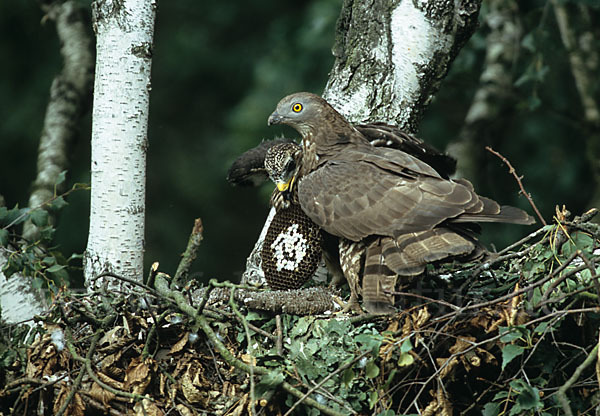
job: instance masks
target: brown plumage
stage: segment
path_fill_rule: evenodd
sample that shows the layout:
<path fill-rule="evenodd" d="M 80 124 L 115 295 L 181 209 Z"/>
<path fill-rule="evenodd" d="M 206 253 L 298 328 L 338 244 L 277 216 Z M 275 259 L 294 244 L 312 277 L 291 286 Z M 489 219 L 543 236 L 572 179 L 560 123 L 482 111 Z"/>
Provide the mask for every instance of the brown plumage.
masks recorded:
<path fill-rule="evenodd" d="M 283 98 L 269 118 L 269 124 L 288 124 L 302 134 L 303 144 L 302 160 L 296 175 L 298 201 L 303 211 L 319 226 L 329 233 L 341 238 L 340 258 L 344 257 L 343 252 L 363 251 L 362 260 L 354 263 L 345 277 L 356 280 L 358 266 L 364 268 L 362 291 L 365 306 L 371 310 L 387 309 L 393 299 L 384 293 L 395 285 L 393 274 L 412 275 L 420 273 L 428 262 L 441 260 L 448 257 L 468 255 L 475 250 L 476 242 L 459 224 L 474 222 L 506 222 L 529 225 L 535 221 L 522 210 L 513 207 L 501 206 L 491 199 L 478 196 L 467 180 L 450 180 L 424 161 L 401 150 L 373 146 L 363 134 L 320 97 L 309 93 L 298 93 Z M 349 249 L 355 243 L 355 249 Z"/>

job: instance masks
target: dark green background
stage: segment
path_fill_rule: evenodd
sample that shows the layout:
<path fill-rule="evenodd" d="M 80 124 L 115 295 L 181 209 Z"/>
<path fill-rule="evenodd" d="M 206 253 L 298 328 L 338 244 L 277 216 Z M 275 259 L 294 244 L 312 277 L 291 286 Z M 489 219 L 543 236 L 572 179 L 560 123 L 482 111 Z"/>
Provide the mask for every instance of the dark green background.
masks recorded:
<path fill-rule="evenodd" d="M 234 158 L 263 139 L 293 131 L 266 127 L 266 119 L 280 98 L 289 93 L 304 90 L 321 93 L 334 60 L 330 52 L 342 0 L 316 0 L 308 2 L 255 1 L 249 2 L 203 2 L 183 0 L 160 2 L 156 26 L 149 133 L 147 196 L 146 265 L 159 260 L 162 270 L 173 273 L 185 245 L 195 217 L 202 217 L 205 229 L 204 238 L 194 269 L 197 277 L 237 280 L 268 212 L 269 184 L 260 189 L 232 188 L 225 180 L 226 171 Z M 573 213 L 580 213 L 589 201 L 594 184 L 585 156 L 585 131 L 582 127 L 581 106 L 553 17 L 543 1 L 530 2 L 519 12 L 524 34 L 529 36 L 513 69 L 515 79 L 536 68 L 529 80 L 515 88 L 515 106 L 489 127 L 490 134 L 481 138 L 481 146 L 490 145 L 506 156 L 524 177 L 524 184 L 547 220 L 551 220 L 555 204 L 566 204 Z M 36 153 L 51 81 L 62 65 L 53 22 L 41 23 L 43 15 L 36 2 L 27 0 L 3 0 L 0 6 L 0 190 L 8 206 L 25 206 L 36 171 Z M 485 51 L 486 26 L 482 27 L 459 55 L 433 104 L 426 110 L 419 136 L 441 148 L 457 136 L 477 86 Z M 71 195 L 58 223 L 56 241 L 65 255 L 85 250 L 88 224 L 89 192 L 82 191 Z M 504 165 L 488 154 L 477 180 L 479 193 L 530 210 Z M 87 115 L 70 156 L 69 184 L 89 181 L 90 119 Z M 486 228 L 483 240 L 501 247 L 536 227 L 505 226 Z"/>

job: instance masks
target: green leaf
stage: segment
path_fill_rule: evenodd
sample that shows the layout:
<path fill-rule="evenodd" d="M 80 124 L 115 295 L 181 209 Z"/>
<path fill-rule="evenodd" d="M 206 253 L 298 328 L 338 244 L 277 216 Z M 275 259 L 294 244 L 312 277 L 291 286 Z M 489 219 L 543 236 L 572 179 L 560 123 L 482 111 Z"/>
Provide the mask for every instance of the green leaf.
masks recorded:
<path fill-rule="evenodd" d="M 295 338 L 303 335 L 306 334 L 311 324 L 314 322 L 315 318 L 310 316 L 306 316 L 299 319 L 295 326 L 291 329 L 290 336 L 291 338 Z"/>
<path fill-rule="evenodd" d="M 372 409 L 377 404 L 378 400 L 378 395 L 377 391 L 374 390 L 369 392 L 369 399 L 368 397 L 369 408 Z"/>
<path fill-rule="evenodd" d="M 546 330 L 549 324 L 549 322 L 543 322 L 539 324 L 538 324 L 534 330 L 535 333 L 540 335 L 544 333 Z"/>
<path fill-rule="evenodd" d="M 256 386 L 256 393 L 257 397 L 263 397 L 266 392 L 275 390 L 285 379 L 284 374 L 279 370 L 271 370 L 261 377 L 260 381 Z"/>
<path fill-rule="evenodd" d="M 28 218 L 29 208 L 24 208 L 20 209 L 17 204 L 13 209 L 7 210 L 6 207 L 0 207 L 0 225 L 5 226 L 11 225 L 12 226 L 17 225 L 24 222 Z"/>
<path fill-rule="evenodd" d="M 60 210 L 66 206 L 68 205 L 68 204 L 62 196 L 57 196 L 48 206 L 48 210 L 55 212 Z"/>
<path fill-rule="evenodd" d="M 510 382 L 509 384 L 518 394 L 516 404 L 520 410 L 538 409 L 544 406 L 540 398 L 538 389 L 529 385 L 528 383 L 521 379 L 517 379 Z"/>
<path fill-rule="evenodd" d="M 366 377 L 371 379 L 376 378 L 379 374 L 380 371 L 378 366 L 377 366 L 373 360 L 370 360 L 366 365 L 365 369 L 365 373 Z"/>
<path fill-rule="evenodd" d="M 499 413 L 500 409 L 500 405 L 499 403 L 489 402 L 483 407 L 482 415 L 485 416 L 497 416 Z"/>
<path fill-rule="evenodd" d="M 8 230 L 2 229 L 0 229 L 0 245 L 3 246 L 7 246 L 9 241 L 9 234 Z"/>
<path fill-rule="evenodd" d="M 414 361 L 414 357 L 409 353 L 402 353 L 399 358 L 398 363 L 397 365 L 401 367 L 411 365 Z"/>
<path fill-rule="evenodd" d="M 352 368 L 348 368 L 343 372 L 342 377 L 342 383 L 346 385 L 347 386 L 349 386 L 352 381 L 355 377 L 355 373 Z"/>
<path fill-rule="evenodd" d="M 56 179 L 55 181 L 55 185 L 59 185 L 64 182 L 66 178 L 67 170 L 64 170 L 58 174 Z"/>
<path fill-rule="evenodd" d="M 249 311 L 247 315 L 246 316 L 246 320 L 249 321 L 261 320 L 266 318 L 264 315 L 256 311 Z M 70 259 L 73 258 L 73 255 L 72 255 Z"/>
<path fill-rule="evenodd" d="M 501 391 L 497 393 L 496 394 L 493 398 L 493 400 L 503 399 L 504 398 L 508 397 L 508 391 Z"/>
<path fill-rule="evenodd" d="M 45 281 L 43 278 L 37 277 L 33 279 L 32 283 L 32 287 L 35 289 L 39 289 L 45 286 Z"/>
<path fill-rule="evenodd" d="M 513 326 L 509 327 L 499 327 L 500 334 L 503 334 L 499 341 L 505 343 L 509 343 L 515 340 L 523 337 L 527 337 L 529 335 L 529 331 L 526 327 L 522 326 Z"/>
<path fill-rule="evenodd" d="M 522 38 L 521 44 L 523 47 L 531 52 L 535 52 L 536 51 L 535 42 L 534 36 L 532 32 L 531 32 L 527 34 Z"/>
<path fill-rule="evenodd" d="M 505 366 L 509 363 L 515 358 L 524 353 L 524 348 L 517 345 L 511 344 L 505 346 L 502 350 L 502 365 L 501 367 L 504 371 Z"/>
<path fill-rule="evenodd" d="M 406 353 L 412 350 L 413 346 L 409 337 L 408 339 L 404 340 L 402 344 L 401 343 L 400 352 L 402 353 Z"/>
<path fill-rule="evenodd" d="M 360 346 L 360 350 L 364 352 L 370 350 L 375 357 L 378 354 L 383 338 L 380 334 L 363 333 L 356 336 L 354 339 Z"/>
<path fill-rule="evenodd" d="M 30 214 L 31 221 L 38 227 L 42 227 L 48 224 L 48 212 L 42 209 L 35 209 L 37 210 L 33 210 Z"/>
<path fill-rule="evenodd" d="M 396 416 L 396 414 L 393 410 L 389 409 L 387 410 L 385 410 L 377 414 L 376 416 Z M 418 416 L 414 414 L 409 414 L 411 415 L 403 415 L 406 416 Z"/>
<path fill-rule="evenodd" d="M 47 271 L 51 273 L 55 273 L 66 268 L 66 266 L 64 265 L 55 264 L 47 269 Z"/>

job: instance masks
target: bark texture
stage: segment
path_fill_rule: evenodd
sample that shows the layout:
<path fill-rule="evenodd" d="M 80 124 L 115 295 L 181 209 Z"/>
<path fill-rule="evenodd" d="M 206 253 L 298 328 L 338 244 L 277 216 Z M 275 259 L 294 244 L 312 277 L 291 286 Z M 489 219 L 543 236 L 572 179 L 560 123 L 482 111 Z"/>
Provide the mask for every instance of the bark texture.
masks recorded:
<path fill-rule="evenodd" d="M 0 304 L 2 321 L 6 323 L 13 324 L 21 322 L 26 322 L 32 325 L 31 319 L 36 315 L 42 314 L 48 307 L 43 294 L 40 290 L 32 288 L 31 279 L 27 278 L 20 273 L 14 273 L 8 280 L 2 271 L 0 271 Z M 0 247 L 0 265 L 6 264 L 13 248 L 9 247 Z"/>
<path fill-rule="evenodd" d="M 58 36 L 61 43 L 61 53 L 64 63 L 61 73 L 57 75 L 52 84 L 38 151 L 37 174 L 29 200 L 29 207 L 33 209 L 40 207 L 54 196 L 58 175 L 68 167 L 69 148 L 77 132 L 78 126 L 91 98 L 94 62 L 92 48 L 92 39 L 88 23 L 81 5 L 74 1 L 55 1 L 42 6 L 48 18 L 55 21 Z M 25 239 L 32 241 L 37 239 L 39 232 L 34 224 L 29 221 L 24 226 L 23 235 Z M 49 215 L 49 221 L 53 223 L 53 218 Z"/>
<path fill-rule="evenodd" d="M 141 280 L 143 272 L 145 202 L 145 179 L 151 62 L 156 1 L 136 0 L 113 1 L 98 0 L 92 4 L 94 29 L 97 35 L 97 49 L 92 128 L 91 203 L 88 244 L 84 258 L 86 284 L 91 288 L 94 277 L 103 272 L 108 271 L 132 279 Z M 109 287 L 120 286 L 122 282 L 110 281 Z"/>
<path fill-rule="evenodd" d="M 458 160 L 456 176 L 467 178 L 478 188 L 477 180 L 483 167 L 485 146 L 493 144 L 495 138 L 503 137 L 505 124 L 502 119 L 502 115 L 514 108 L 514 83 L 512 67 L 518 56 L 522 31 L 518 17 L 518 7 L 515 0 L 490 0 L 488 4 L 489 8 L 485 23 L 489 28 L 489 33 L 486 38 L 486 55 L 479 81 L 479 85 L 467 114 L 458 139 L 448 145 L 447 152 Z"/>
<path fill-rule="evenodd" d="M 407 131 L 414 132 L 422 112 L 438 89 L 452 62 L 458 52 L 475 30 L 481 0 L 448 1 L 346 0 L 339 19 L 333 53 L 336 59 L 323 96 L 341 113 L 353 122 L 371 122 L 380 121 L 396 124 Z"/>

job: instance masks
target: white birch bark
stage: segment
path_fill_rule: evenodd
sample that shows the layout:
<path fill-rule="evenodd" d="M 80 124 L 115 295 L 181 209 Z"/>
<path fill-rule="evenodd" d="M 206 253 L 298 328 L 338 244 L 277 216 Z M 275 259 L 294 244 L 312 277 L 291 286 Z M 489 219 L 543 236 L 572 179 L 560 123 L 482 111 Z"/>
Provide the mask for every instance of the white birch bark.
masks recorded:
<path fill-rule="evenodd" d="M 380 121 L 395 124 L 408 131 L 414 132 L 423 111 L 439 87 L 457 53 L 475 30 L 481 0 L 459 0 L 442 2 L 433 0 L 376 0 L 368 2 L 363 0 L 346 0 L 338 24 L 336 42 L 332 50 L 336 60 L 323 95 L 337 110 L 352 122 L 373 122 Z"/>
<path fill-rule="evenodd" d="M 92 133 L 91 194 L 90 224 L 87 248 L 84 256 L 85 280 L 89 288 L 101 285 L 101 280 L 92 280 L 101 273 L 107 271 L 132 279 L 141 280 L 143 269 L 145 202 L 145 179 L 151 60 L 156 4 L 155 0 L 97 0 L 92 4 L 94 25 L 97 36 L 96 72 L 94 90 Z M 107 286 L 112 289 L 121 287 L 123 282 L 111 279 Z"/>
<path fill-rule="evenodd" d="M 2 271 L 0 271 L 0 302 L 2 322 L 13 324 L 22 322 L 32 325 L 31 319 L 36 315 L 40 315 L 47 310 L 48 306 L 42 291 L 33 288 L 31 283 L 32 279 L 24 276 L 20 273 L 15 273 L 8 279 Z M 4 265 L 8 260 L 12 247 L 0 247 L 0 265 Z"/>

